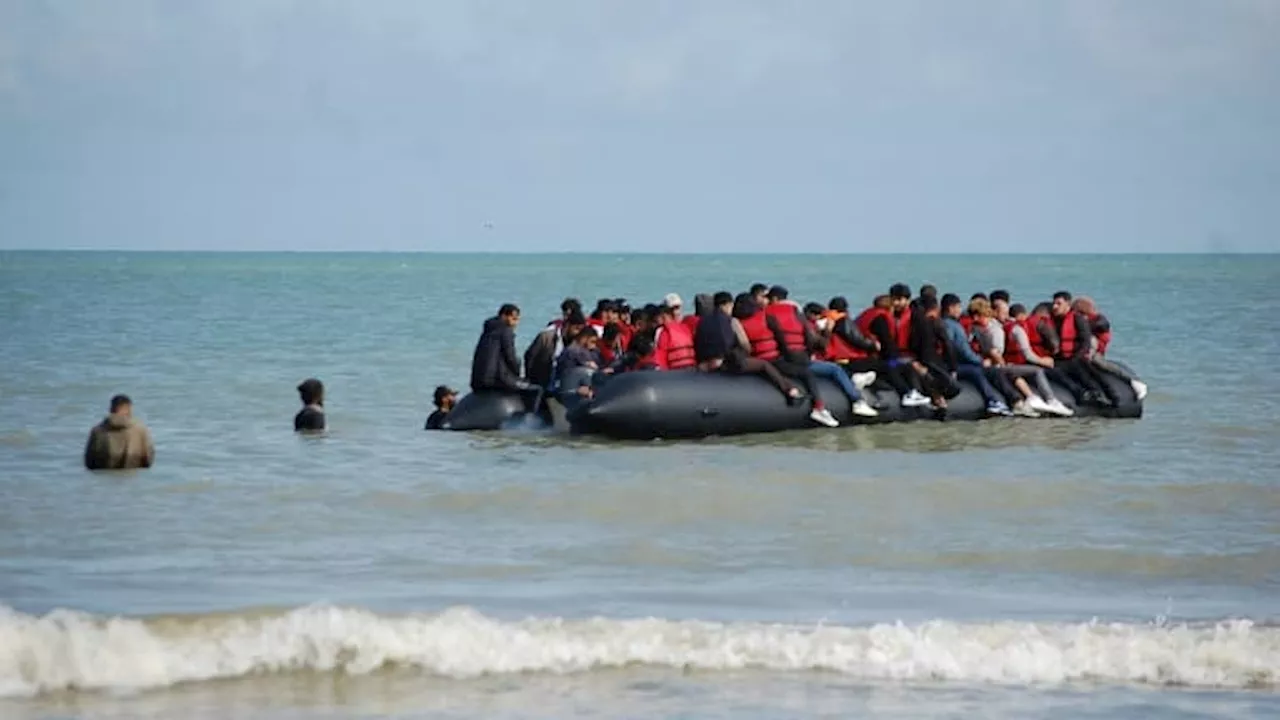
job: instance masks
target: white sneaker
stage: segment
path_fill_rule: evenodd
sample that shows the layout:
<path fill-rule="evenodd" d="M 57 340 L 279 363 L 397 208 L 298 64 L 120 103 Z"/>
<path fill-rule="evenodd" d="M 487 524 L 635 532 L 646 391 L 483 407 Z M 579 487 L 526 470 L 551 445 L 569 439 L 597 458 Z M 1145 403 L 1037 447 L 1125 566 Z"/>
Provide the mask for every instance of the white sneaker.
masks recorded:
<path fill-rule="evenodd" d="M 809 416 L 814 421 L 833 428 L 838 427 L 839 423 L 826 408 L 819 410 L 812 410 Z"/>
<path fill-rule="evenodd" d="M 875 382 L 877 375 L 874 371 L 859 373 L 852 373 L 851 379 L 855 387 L 860 390 L 869 386 Z"/>
<path fill-rule="evenodd" d="M 1074 415 L 1074 410 L 1068 407 L 1055 397 L 1053 400 L 1047 403 L 1048 412 L 1065 417 L 1070 417 Z"/>
<path fill-rule="evenodd" d="M 853 402 L 852 410 L 855 415 L 866 417 L 873 417 L 878 416 L 878 411 L 873 408 L 864 401 L 866 400 L 860 400 L 854 403 Z"/>
<path fill-rule="evenodd" d="M 1148 395 L 1148 388 L 1146 384 L 1138 380 L 1132 380 L 1131 385 L 1136 395 L 1137 400 L 1141 401 Z"/>
<path fill-rule="evenodd" d="M 919 391 L 912 389 L 908 394 L 902 397 L 901 404 L 905 407 L 917 407 L 930 404 L 931 400 L 920 393 Z"/>
<path fill-rule="evenodd" d="M 1013 404 L 1012 411 L 1014 415 L 1025 417 L 1034 418 L 1040 417 L 1039 413 L 1031 408 L 1026 401 Z"/>
<path fill-rule="evenodd" d="M 1038 395 L 1033 395 L 1025 401 L 1027 406 L 1038 413 L 1053 413 L 1052 409 L 1048 403 Z"/>

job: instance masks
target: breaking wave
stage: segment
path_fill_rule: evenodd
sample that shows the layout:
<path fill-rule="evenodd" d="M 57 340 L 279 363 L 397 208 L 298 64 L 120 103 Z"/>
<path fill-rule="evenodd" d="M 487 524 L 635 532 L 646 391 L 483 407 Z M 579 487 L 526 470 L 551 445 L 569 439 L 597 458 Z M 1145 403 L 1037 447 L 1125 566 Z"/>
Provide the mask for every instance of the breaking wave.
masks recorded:
<path fill-rule="evenodd" d="M 150 689 L 191 682 L 297 671 L 364 674 L 391 667 L 411 668 L 444 677 L 461 679 L 499 673 L 577 673 L 634 665 L 705 670 L 831 671 L 869 680 L 949 680 L 980 683 L 1056 683 L 1083 681 L 1242 688 L 1275 688 L 1280 672 L 1280 629 L 1241 619 L 1198 625 L 1000 622 L 974 625 L 938 620 L 917 625 L 890 624 L 856 627 L 701 622 L 697 621 L 534 618 L 513 622 L 495 620 L 468 608 L 452 608 L 436 614 L 384 615 L 357 608 L 310 606 L 287 611 L 143 618 L 107 617 L 60 609 L 39 617 L 0 606 L 0 696 L 29 696 L 62 691 Z"/>

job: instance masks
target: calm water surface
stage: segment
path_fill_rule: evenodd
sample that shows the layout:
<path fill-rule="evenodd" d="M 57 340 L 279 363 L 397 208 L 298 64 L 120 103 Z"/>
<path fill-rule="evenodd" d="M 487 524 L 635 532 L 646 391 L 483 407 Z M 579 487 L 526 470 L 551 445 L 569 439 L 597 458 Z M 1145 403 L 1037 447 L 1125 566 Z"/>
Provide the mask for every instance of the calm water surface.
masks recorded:
<path fill-rule="evenodd" d="M 1248 298 L 1253 308 L 1280 306 L 1280 257 L 563 256 L 0 253 L 0 717 L 819 717 L 1248 717 L 1280 714 L 1280 315 L 1237 312 L 1224 297 Z M 695 442 L 614 443 L 536 433 L 422 433 L 434 385 L 464 386 L 479 324 L 506 300 L 525 308 L 520 350 L 564 296 L 625 296 L 636 302 L 779 281 L 802 301 L 846 294 L 857 305 L 896 282 L 931 282 L 962 295 L 1003 286 L 1028 305 L 1062 287 L 1096 298 L 1117 327 L 1112 353 L 1138 370 L 1152 389 L 1141 421 L 1021 420 L 822 430 Z M 158 467 L 142 473 L 95 476 L 78 467 L 83 440 L 114 392 L 129 392 L 159 445 Z M 306 440 L 290 432 L 298 381 L 313 374 L 327 382 L 331 433 Z"/>

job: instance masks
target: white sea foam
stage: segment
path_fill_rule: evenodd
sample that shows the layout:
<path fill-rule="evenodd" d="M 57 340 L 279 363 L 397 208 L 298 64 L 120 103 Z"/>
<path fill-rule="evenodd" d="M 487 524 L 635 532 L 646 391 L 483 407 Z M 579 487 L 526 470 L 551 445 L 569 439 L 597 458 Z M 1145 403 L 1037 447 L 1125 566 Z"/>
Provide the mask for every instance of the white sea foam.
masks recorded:
<path fill-rule="evenodd" d="M 386 616 L 359 609 L 313 606 L 276 614 L 242 614 L 138 619 L 101 617 L 62 609 L 37 617 L 0 606 L 0 696 L 19 696 L 69 690 L 162 688 L 180 683 L 297 670 L 365 674 L 386 666 L 409 667 L 453 679 L 514 672 L 576 673 L 635 664 L 714 671 L 747 668 L 787 671 L 825 670 L 865 679 L 950 680 L 984 683 L 1057 683 L 1081 680 L 1226 687 L 1274 688 L 1280 677 L 1280 630 L 1240 620 L 1195 627 L 1122 624 L 1048 624 L 1017 622 L 970 624 L 936 621 L 919 625 L 883 624 L 866 627 L 806 627 L 741 623 L 729 624 L 653 619 L 534 619 L 503 623 L 462 607 L 431 615 Z"/>

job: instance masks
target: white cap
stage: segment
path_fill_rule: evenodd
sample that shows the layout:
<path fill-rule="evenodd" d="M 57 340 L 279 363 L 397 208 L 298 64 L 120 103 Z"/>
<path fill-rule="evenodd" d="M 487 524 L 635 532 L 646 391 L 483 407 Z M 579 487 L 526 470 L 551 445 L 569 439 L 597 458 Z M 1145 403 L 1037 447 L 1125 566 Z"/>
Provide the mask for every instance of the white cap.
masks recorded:
<path fill-rule="evenodd" d="M 674 307 L 683 305 L 681 297 L 676 293 L 669 293 L 664 297 L 663 304 L 666 307 Z"/>

